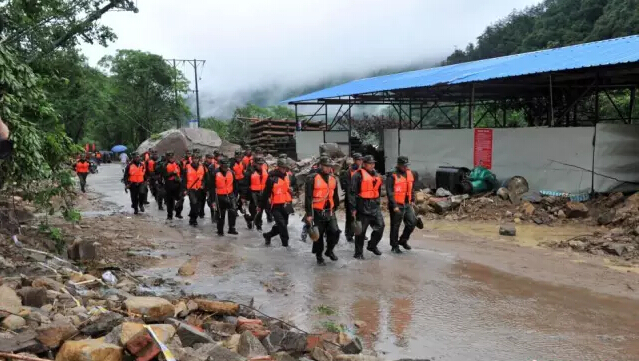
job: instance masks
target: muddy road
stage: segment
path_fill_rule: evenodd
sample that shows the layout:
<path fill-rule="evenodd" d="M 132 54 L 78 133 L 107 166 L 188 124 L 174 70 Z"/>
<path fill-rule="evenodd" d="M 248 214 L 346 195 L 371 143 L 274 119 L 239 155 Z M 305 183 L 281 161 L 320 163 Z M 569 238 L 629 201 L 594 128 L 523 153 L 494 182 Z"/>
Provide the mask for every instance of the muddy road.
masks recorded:
<path fill-rule="evenodd" d="M 159 258 L 155 265 L 137 273 L 176 280 L 187 293 L 213 294 L 222 299 L 232 299 L 246 302 L 253 297 L 257 307 L 271 315 L 282 317 L 308 330 L 344 328 L 364 339 L 365 348 L 388 360 L 404 358 L 431 358 L 437 360 L 639 360 L 639 298 L 634 290 L 639 288 L 639 276 L 633 273 L 623 273 L 584 262 L 571 262 L 569 258 L 545 255 L 548 251 L 479 241 L 467 235 L 441 236 L 434 231 L 415 234 L 412 251 L 392 256 L 388 242 L 388 228 L 380 248 L 384 253 L 380 258 L 367 253 L 365 262 L 352 259 L 352 246 L 341 239 L 336 251 L 340 259 L 321 268 L 316 266 L 310 243 L 299 242 L 300 217 L 292 217 L 289 226 L 292 239 L 289 249 L 280 248 L 278 238 L 273 239 L 273 247 L 265 248 L 260 233 L 246 229 L 243 219 L 238 218 L 239 236 L 216 236 L 207 211 L 207 218 L 195 229 L 189 227 L 186 220 L 165 221 L 166 215 L 151 201 L 149 209 L 139 222 L 151 222 L 157 227 L 170 227 L 182 237 L 158 239 L 156 248 L 132 247 L 134 252 L 142 252 Z M 105 165 L 89 181 L 90 189 L 100 193 L 119 210 L 131 211 L 128 195 L 123 193 L 120 165 Z M 179 266 L 191 257 L 197 257 L 197 270 L 194 276 L 183 278 L 175 275 Z"/>

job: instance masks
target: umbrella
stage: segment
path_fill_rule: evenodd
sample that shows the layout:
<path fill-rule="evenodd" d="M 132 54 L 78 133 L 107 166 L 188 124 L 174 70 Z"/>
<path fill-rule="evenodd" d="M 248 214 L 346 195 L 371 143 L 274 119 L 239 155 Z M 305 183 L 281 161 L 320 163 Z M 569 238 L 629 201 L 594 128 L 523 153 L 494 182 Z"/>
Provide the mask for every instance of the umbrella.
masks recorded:
<path fill-rule="evenodd" d="M 112 152 L 117 153 L 123 152 L 127 150 L 127 147 L 123 145 L 115 145 L 111 150 Z"/>

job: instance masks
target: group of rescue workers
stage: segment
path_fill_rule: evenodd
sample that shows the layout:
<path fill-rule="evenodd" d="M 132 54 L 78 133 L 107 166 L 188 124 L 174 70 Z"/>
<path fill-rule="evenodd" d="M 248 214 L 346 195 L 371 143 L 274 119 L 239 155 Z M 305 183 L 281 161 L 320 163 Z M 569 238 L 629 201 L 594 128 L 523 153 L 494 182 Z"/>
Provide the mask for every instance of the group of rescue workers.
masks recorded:
<path fill-rule="evenodd" d="M 130 192 L 132 207 L 135 213 L 144 212 L 149 189 L 161 211 L 166 204 L 167 220 L 181 219 L 186 196 L 191 207 L 188 216 L 190 225 L 197 226 L 199 218 L 204 218 L 206 205 L 210 208 L 212 220 L 217 224 L 217 235 L 224 235 L 225 222 L 228 216 L 228 234 L 237 235 L 236 220 L 239 211 L 244 217 L 248 229 L 262 230 L 264 212 L 268 223 L 275 223 L 270 231 L 262 234 L 266 245 L 270 246 L 272 237 L 279 236 L 283 247 L 289 247 L 288 223 L 290 214 L 294 213 L 293 200 L 297 188 L 295 176 L 291 173 L 291 160 L 284 154 L 278 157 L 275 169 L 269 172 L 261 149 L 257 148 L 254 156 L 250 148 L 243 152 L 238 150 L 230 161 L 217 151 L 202 158 L 198 150 L 187 151 L 182 160 L 176 161 L 173 153 L 168 152 L 160 159 L 157 153 L 150 149 L 141 156 L 135 153 L 124 171 L 125 191 Z M 338 180 L 334 174 L 334 163 L 323 153 L 318 162 L 314 164 L 305 184 L 305 213 L 302 240 L 310 233 L 313 242 L 312 250 L 319 265 L 325 265 L 324 256 L 334 261 L 339 260 L 333 251 L 341 235 L 336 216 L 340 201 L 338 193 L 338 181 L 345 192 L 345 209 L 346 213 L 345 234 L 347 241 L 355 243 L 354 258 L 363 259 L 367 228 L 373 229 L 366 249 L 376 255 L 381 255 L 378 245 L 382 237 L 385 225 L 381 207 L 381 195 L 382 177 L 375 169 L 375 159 L 370 155 L 364 156 L 355 152 L 352 165 L 342 171 Z M 418 221 L 413 210 L 415 176 L 409 168 L 409 159 L 400 155 L 395 169 L 387 175 L 385 184 L 391 221 L 390 242 L 393 253 L 402 253 L 400 246 L 407 250 L 412 249 L 407 242 Z M 83 189 L 87 179 L 77 172 Z M 399 228 L 403 222 L 404 228 L 400 237 Z"/>

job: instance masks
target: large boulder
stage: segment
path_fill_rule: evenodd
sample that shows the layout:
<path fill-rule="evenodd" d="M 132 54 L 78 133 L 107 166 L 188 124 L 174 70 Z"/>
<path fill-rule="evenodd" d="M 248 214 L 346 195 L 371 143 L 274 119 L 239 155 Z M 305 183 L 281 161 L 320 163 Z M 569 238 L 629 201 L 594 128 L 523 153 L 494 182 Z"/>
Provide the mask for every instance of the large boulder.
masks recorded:
<path fill-rule="evenodd" d="M 142 153 L 146 151 L 150 148 L 156 150 L 159 154 L 163 154 L 168 151 L 174 152 L 177 158 L 183 156 L 186 150 L 196 148 L 200 149 L 201 154 L 213 153 L 214 150 L 218 150 L 227 156 L 233 156 L 236 149 L 240 149 L 240 146 L 222 140 L 215 131 L 201 128 L 182 128 L 180 129 L 171 129 L 155 135 L 145 141 L 138 147 L 137 152 Z"/>

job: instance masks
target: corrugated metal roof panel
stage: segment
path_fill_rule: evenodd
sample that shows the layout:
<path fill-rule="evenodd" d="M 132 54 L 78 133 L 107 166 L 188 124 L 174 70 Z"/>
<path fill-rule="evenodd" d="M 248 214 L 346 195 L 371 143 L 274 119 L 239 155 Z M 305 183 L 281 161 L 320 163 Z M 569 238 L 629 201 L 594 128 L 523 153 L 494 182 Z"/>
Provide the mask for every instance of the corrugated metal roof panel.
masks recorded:
<path fill-rule="evenodd" d="M 287 103 L 361 94 L 402 89 L 433 86 L 439 84 L 456 84 L 485 81 L 494 79 L 527 75 L 532 74 L 635 62 L 639 62 L 639 35 L 625 37 L 546 50 L 433 68 L 357 80 L 283 101 Z"/>

